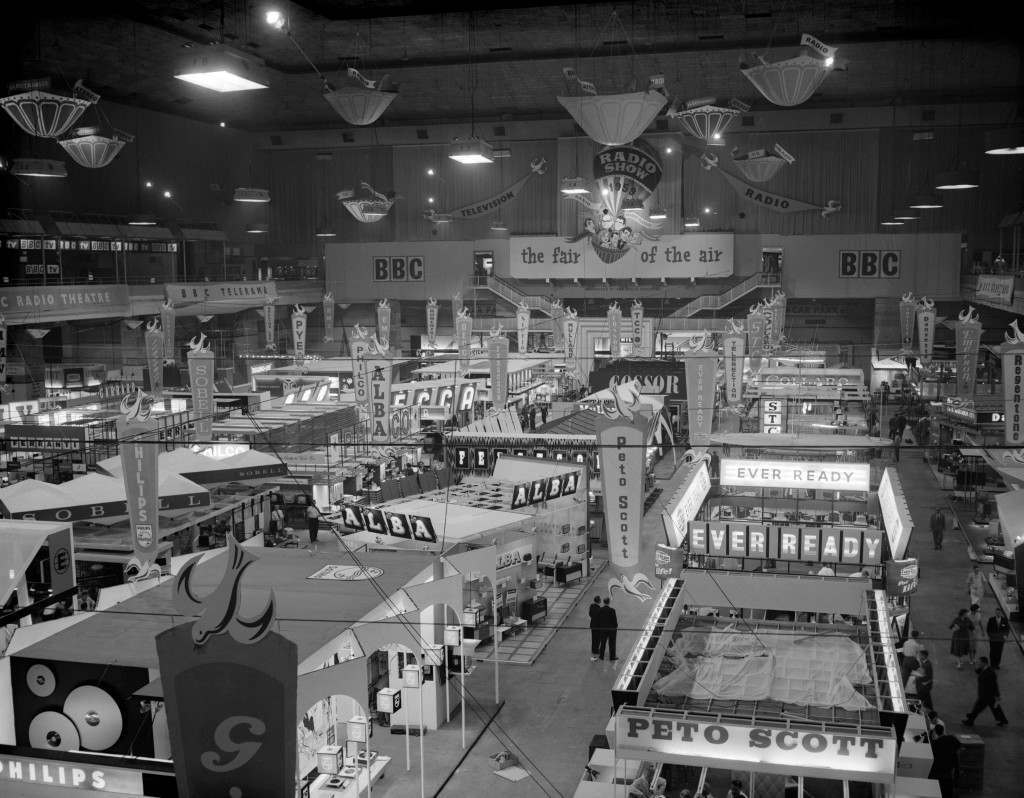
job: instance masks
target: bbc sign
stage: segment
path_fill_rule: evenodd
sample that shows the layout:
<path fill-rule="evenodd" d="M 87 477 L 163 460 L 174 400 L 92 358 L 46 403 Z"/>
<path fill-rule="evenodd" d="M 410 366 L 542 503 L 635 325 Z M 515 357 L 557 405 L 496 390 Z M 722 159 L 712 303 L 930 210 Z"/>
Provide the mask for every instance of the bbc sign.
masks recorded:
<path fill-rule="evenodd" d="M 839 278 L 882 278 L 895 279 L 900 277 L 901 271 L 901 250 L 840 250 L 839 255 Z"/>
<path fill-rule="evenodd" d="M 424 259 L 420 256 L 381 256 L 372 258 L 373 282 L 424 282 Z"/>

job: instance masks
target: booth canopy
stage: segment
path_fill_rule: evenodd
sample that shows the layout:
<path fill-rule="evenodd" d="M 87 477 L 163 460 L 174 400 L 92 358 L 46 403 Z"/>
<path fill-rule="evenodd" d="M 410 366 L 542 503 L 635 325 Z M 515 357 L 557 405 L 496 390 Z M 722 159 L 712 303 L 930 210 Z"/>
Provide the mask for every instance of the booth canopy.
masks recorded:
<path fill-rule="evenodd" d="M 251 449 L 223 459 L 210 458 L 185 447 L 160 454 L 158 465 L 161 474 L 175 474 L 202 485 L 265 479 L 286 475 L 289 468 L 279 459 L 269 454 Z M 96 467 L 120 480 L 123 474 L 120 457 L 111 457 L 99 462 Z"/>
<path fill-rule="evenodd" d="M 24 521 L 2 520 L 0 524 L 0 578 L 0 606 L 5 605 L 29 566 L 41 548 L 47 544 L 51 534 L 67 528 L 67 524 Z"/>
<path fill-rule="evenodd" d="M 758 433 L 711 433 L 711 443 L 716 444 L 755 448 L 813 448 L 825 450 L 832 449 L 884 448 L 892 446 L 892 442 L 887 438 L 878 438 L 850 435 L 814 434 L 802 434 L 786 433 L 780 434 Z"/>

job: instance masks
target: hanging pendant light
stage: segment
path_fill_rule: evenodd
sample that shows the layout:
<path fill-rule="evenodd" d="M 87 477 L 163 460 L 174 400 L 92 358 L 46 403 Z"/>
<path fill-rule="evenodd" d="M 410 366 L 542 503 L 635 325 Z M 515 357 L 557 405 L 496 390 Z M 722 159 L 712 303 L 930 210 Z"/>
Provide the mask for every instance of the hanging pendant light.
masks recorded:
<path fill-rule="evenodd" d="M 0 104 L 22 130 L 30 135 L 43 138 L 57 138 L 65 133 L 79 119 L 86 109 L 99 100 L 99 95 L 86 88 L 81 81 L 77 81 L 70 96 L 49 91 L 50 81 L 46 79 L 41 81 L 29 81 L 13 84 L 12 88 L 19 93 L 0 98 Z"/>
<path fill-rule="evenodd" d="M 937 190 L 965 190 L 978 188 L 979 184 L 976 174 L 966 169 L 960 169 L 942 173 L 937 175 L 934 188 Z"/>
<path fill-rule="evenodd" d="M 588 194 L 591 193 L 585 178 L 581 177 L 564 177 L 561 182 L 561 193 L 568 196 Z"/>
<path fill-rule="evenodd" d="M 115 129 L 105 130 L 94 126 L 78 128 L 58 141 L 59 145 L 80 165 L 87 168 L 101 168 L 109 165 L 125 145 L 134 140 L 134 135 Z"/>
<path fill-rule="evenodd" d="M 985 136 L 985 154 L 992 155 L 1024 155 L 1024 128 L 1006 128 L 987 132 Z"/>
<path fill-rule="evenodd" d="M 914 197 L 908 206 L 913 209 L 938 209 L 943 207 L 943 202 L 935 195 L 926 193 L 922 193 Z"/>
<path fill-rule="evenodd" d="M 40 178 L 66 178 L 68 174 L 65 162 L 52 159 L 17 158 L 12 160 L 10 168 L 10 173 L 17 176 Z"/>

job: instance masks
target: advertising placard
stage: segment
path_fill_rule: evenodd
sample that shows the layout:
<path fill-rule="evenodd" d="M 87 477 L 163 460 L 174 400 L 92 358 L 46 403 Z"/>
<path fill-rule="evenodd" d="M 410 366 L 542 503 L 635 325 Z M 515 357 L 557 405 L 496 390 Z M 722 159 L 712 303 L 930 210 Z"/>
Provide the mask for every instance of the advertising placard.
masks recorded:
<path fill-rule="evenodd" d="M 684 545 L 688 529 L 688 523 L 696 517 L 711 488 L 710 476 L 706 461 L 702 460 L 691 468 L 680 487 L 665 504 L 663 519 L 669 547 L 679 547 Z"/>
<path fill-rule="evenodd" d="M 602 497 L 610 560 L 617 567 L 629 568 L 639 564 L 640 534 L 643 519 L 644 489 L 645 440 L 647 417 L 639 412 L 639 393 L 627 398 L 620 392 L 626 390 L 610 385 L 615 406 L 602 402 L 597 428 L 597 441 L 600 453 Z"/>
<path fill-rule="evenodd" d="M 383 347 L 390 348 L 390 336 L 392 313 L 389 300 L 385 298 L 379 301 L 376 307 L 377 331 L 377 337 Z"/>
<path fill-rule="evenodd" d="M 957 396 L 964 399 L 973 398 L 976 389 L 978 357 L 982 327 L 979 317 L 975 309 L 971 306 L 960 313 L 955 328 L 957 379 Z"/>
<path fill-rule="evenodd" d="M 735 521 L 716 520 L 706 522 L 690 521 L 687 540 L 689 554 L 705 556 L 871 565 L 880 565 L 882 560 L 882 531 L 874 528 L 817 526 L 776 525 Z"/>
<path fill-rule="evenodd" d="M 644 322 L 644 305 L 638 300 L 634 300 L 631 306 L 630 313 L 630 318 L 632 345 L 632 354 L 637 357 L 650 357 L 650 347 L 644 345 L 644 338 L 643 334 Z"/>
<path fill-rule="evenodd" d="M 621 360 L 621 361 L 594 369 L 589 376 L 588 382 L 591 392 L 597 392 L 606 388 L 610 385 L 619 385 L 635 381 L 641 394 L 661 396 L 677 399 L 686 398 L 686 382 L 684 376 L 684 366 L 681 362 L 672 360 Z"/>
<path fill-rule="evenodd" d="M 150 390 L 153 396 L 158 397 L 163 393 L 164 332 L 157 319 L 147 322 L 144 337 L 147 366 L 149 373 Z"/>
<path fill-rule="evenodd" d="M 117 421 L 119 449 L 129 515 L 133 556 L 126 567 L 126 572 L 131 573 L 130 578 L 144 577 L 160 570 L 156 560 L 159 538 L 159 486 L 158 463 L 159 448 L 156 444 L 156 421 L 151 416 L 152 399 L 140 390 L 121 401 L 121 415 Z"/>
<path fill-rule="evenodd" d="M 1015 320 L 1012 325 L 1015 337 L 1011 340 L 1009 335 L 1001 350 L 1002 372 L 1005 417 L 1004 426 L 1005 443 L 1018 447 L 1024 445 L 1024 334 L 1017 329 Z"/>
<path fill-rule="evenodd" d="M 307 329 L 307 322 L 305 310 L 301 305 L 295 305 L 291 314 L 291 318 L 294 356 L 297 360 L 305 358 L 306 351 Z"/>
<path fill-rule="evenodd" d="M 925 363 L 932 359 L 934 347 L 934 335 L 936 320 L 936 314 L 933 301 L 927 298 L 922 298 L 919 302 L 917 313 L 918 336 L 920 357 Z"/>
<path fill-rule="evenodd" d="M 370 398 L 370 441 L 375 444 L 386 444 L 391 440 L 390 421 L 390 409 L 389 402 L 391 395 L 392 369 L 390 360 L 380 359 L 370 359 L 366 361 L 367 378 Z"/>
<path fill-rule="evenodd" d="M 531 310 L 526 304 L 519 304 L 516 309 L 517 349 L 518 353 L 526 353 L 528 350 Z"/>
<path fill-rule="evenodd" d="M 211 350 L 204 333 L 198 338 L 189 340 L 187 358 L 192 398 L 192 417 L 195 422 L 195 434 L 197 439 L 204 442 L 212 440 L 212 428 L 214 412 L 214 403 L 213 396 L 215 385 L 215 355 Z"/>
<path fill-rule="evenodd" d="M 622 347 L 621 343 L 622 333 L 622 313 L 617 302 L 613 302 L 609 307 L 607 315 L 610 359 L 616 360 L 622 357 Z"/>
<path fill-rule="evenodd" d="M 427 342 L 431 347 L 436 346 L 439 309 L 438 302 L 434 297 L 430 297 L 427 302 L 426 309 L 426 324 Z"/>
<path fill-rule="evenodd" d="M 720 485 L 727 486 L 815 489 L 866 492 L 870 490 L 870 464 L 863 463 L 803 462 L 723 458 L 720 462 Z"/>
<path fill-rule="evenodd" d="M 717 354 L 712 351 L 692 354 L 687 353 L 685 357 L 685 374 L 687 389 L 687 409 L 689 428 L 689 439 L 692 446 L 704 446 L 709 445 L 715 406 L 717 360 Z"/>
<path fill-rule="evenodd" d="M 19 325 L 33 323 L 43 323 L 49 320 L 83 317 L 117 317 L 130 315 L 129 293 L 126 285 L 60 285 L 52 287 L 42 286 L 0 287 L 0 314 L 5 315 L 8 325 Z"/>
<path fill-rule="evenodd" d="M 907 352 L 913 350 L 914 338 L 914 331 L 917 308 L 917 300 L 912 293 L 909 292 L 901 298 L 899 306 L 899 317 L 901 341 L 901 350 Z"/>
<path fill-rule="evenodd" d="M 723 336 L 723 343 L 725 378 L 725 401 L 731 405 L 742 401 L 743 387 L 743 376 L 746 340 L 746 336 L 741 327 Z"/>
<path fill-rule="evenodd" d="M 163 355 L 164 359 L 169 362 L 175 362 L 177 358 L 177 352 L 175 343 L 176 327 L 176 311 L 174 306 L 170 300 L 165 300 L 160 307 L 160 319 L 163 330 L 163 346 L 164 344 Z"/>
<path fill-rule="evenodd" d="M 682 549 L 658 543 L 656 546 L 654 556 L 654 574 L 656 578 L 665 579 L 675 577 L 686 564 L 686 554 Z"/>
<path fill-rule="evenodd" d="M 458 358 L 460 367 L 464 368 L 469 365 L 470 359 L 472 336 L 472 328 L 473 320 L 467 308 L 463 307 L 459 311 L 455 319 L 456 338 L 458 351 Z"/>
<path fill-rule="evenodd" d="M 322 298 L 323 319 L 324 333 L 324 342 L 333 342 L 335 302 L 333 292 L 325 292 Z"/>
<path fill-rule="evenodd" d="M 491 400 L 494 408 L 503 409 L 508 399 L 508 370 L 509 340 L 499 332 L 496 336 L 492 331 L 487 340 L 487 347 L 490 369 L 491 391 Z"/>
<path fill-rule="evenodd" d="M 1004 305 L 1012 305 L 1014 290 L 1014 275 L 981 275 L 976 278 L 975 294 L 977 299 Z"/>

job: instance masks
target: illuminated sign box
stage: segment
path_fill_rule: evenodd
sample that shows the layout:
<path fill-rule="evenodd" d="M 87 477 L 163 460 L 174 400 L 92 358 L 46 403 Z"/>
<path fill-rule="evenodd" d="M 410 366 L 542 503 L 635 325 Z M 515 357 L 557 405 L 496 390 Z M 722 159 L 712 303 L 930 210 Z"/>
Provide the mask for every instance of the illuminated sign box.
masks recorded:
<path fill-rule="evenodd" d="M 690 522 L 688 534 L 690 553 L 695 555 L 792 561 L 825 562 L 864 565 L 878 565 L 882 562 L 881 530 L 869 528 L 841 527 L 806 527 L 786 525 L 766 525 L 737 522 L 712 521 L 708 522 Z"/>
<path fill-rule="evenodd" d="M 721 486 L 787 488 L 796 489 L 819 489 L 839 491 L 859 491 L 866 492 L 870 490 L 870 464 L 861 463 L 799 462 L 766 460 L 722 459 L 720 463 L 720 482 Z"/>
<path fill-rule="evenodd" d="M 701 462 L 698 466 L 692 469 L 684 488 L 672 496 L 663 513 L 663 521 L 669 546 L 678 547 L 682 545 L 687 532 L 687 523 L 696 517 L 711 488 L 711 484 L 706 462 Z"/>

